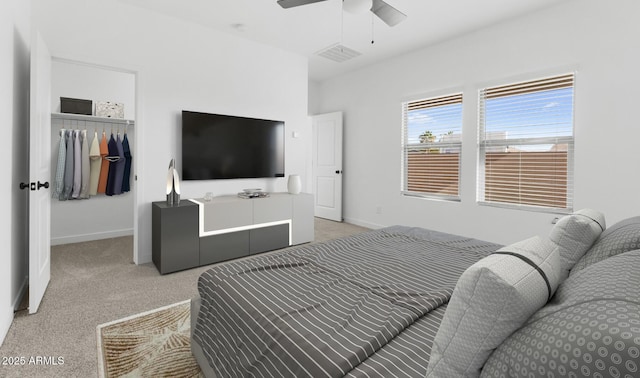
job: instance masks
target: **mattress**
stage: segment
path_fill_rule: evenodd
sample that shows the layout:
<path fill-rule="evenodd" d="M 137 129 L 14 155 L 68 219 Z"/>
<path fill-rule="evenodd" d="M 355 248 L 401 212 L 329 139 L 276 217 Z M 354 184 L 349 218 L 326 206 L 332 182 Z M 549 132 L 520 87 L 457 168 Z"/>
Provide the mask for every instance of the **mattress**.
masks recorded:
<path fill-rule="evenodd" d="M 432 342 L 458 278 L 467 267 L 501 247 L 496 244 L 459 236 L 416 228 L 395 226 L 316 244 L 311 244 L 268 255 L 261 255 L 212 267 L 201 275 L 198 282 L 200 308 L 193 329 L 193 341 L 201 350 L 199 363 L 220 377 L 256 376 L 261 377 L 424 376 Z"/>

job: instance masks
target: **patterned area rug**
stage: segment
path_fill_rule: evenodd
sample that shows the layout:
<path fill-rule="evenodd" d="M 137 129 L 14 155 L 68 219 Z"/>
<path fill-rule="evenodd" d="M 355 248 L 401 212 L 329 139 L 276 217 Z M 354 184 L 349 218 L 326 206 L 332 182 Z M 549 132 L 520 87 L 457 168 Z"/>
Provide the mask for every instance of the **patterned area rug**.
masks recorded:
<path fill-rule="evenodd" d="M 99 377 L 203 377 L 190 349 L 190 301 L 185 301 L 97 326 L 98 362 Z"/>

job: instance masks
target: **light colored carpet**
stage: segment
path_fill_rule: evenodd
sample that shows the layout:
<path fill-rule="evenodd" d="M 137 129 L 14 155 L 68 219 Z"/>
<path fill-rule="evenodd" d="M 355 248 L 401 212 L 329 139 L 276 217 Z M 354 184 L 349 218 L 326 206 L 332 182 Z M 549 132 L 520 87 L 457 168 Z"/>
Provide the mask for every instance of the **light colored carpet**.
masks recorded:
<path fill-rule="evenodd" d="M 189 378 L 204 377 L 190 349 L 190 300 L 181 302 L 98 326 L 97 331 L 99 377 L 158 377 Z"/>
<path fill-rule="evenodd" d="M 197 278 L 208 267 L 202 267 L 161 276 L 153 264 L 135 265 L 132 261 L 133 237 L 122 237 L 91 242 L 52 246 L 51 281 L 38 312 L 28 316 L 25 311 L 18 312 L 3 344 L 0 348 L 0 356 L 22 356 L 27 358 L 40 356 L 61 357 L 64 364 L 46 364 L 15 366 L 0 366 L 0 377 L 93 377 L 98 376 L 96 346 L 96 327 L 101 324 L 189 299 L 197 295 Z M 364 231 L 364 228 L 343 223 L 333 222 L 317 218 L 315 226 L 316 234 L 315 243 Z"/>

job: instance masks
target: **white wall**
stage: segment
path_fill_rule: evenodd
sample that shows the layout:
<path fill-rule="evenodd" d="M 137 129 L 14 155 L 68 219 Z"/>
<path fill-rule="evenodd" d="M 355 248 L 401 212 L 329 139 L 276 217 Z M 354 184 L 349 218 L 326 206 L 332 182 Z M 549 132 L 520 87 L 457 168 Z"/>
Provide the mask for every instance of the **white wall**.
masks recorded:
<path fill-rule="evenodd" d="M 76 62 L 60 60 L 53 60 L 52 68 L 51 108 L 53 112 L 60 112 L 60 97 L 67 97 L 91 100 L 95 101 L 108 101 L 122 103 L 124 107 L 124 119 L 135 120 L 135 75 L 127 72 L 118 71 L 110 68 L 83 64 Z"/>
<path fill-rule="evenodd" d="M 102 194 L 83 200 L 60 201 L 53 199 L 51 205 L 51 245 L 100 239 L 133 234 L 134 218 L 134 192 L 128 192 L 121 195 L 109 196 Z M 110 69 L 65 61 L 52 61 L 52 100 L 51 109 L 55 112 L 60 112 L 60 97 L 67 97 L 85 99 L 96 101 L 109 101 L 123 103 L 125 119 L 133 120 L 135 116 L 135 74 Z M 89 142 L 93 140 L 95 130 L 100 138 L 104 129 L 108 138 L 112 131 L 124 133 L 124 125 L 118 125 L 80 121 L 73 121 L 54 119 L 52 123 L 51 141 L 52 145 L 52 175 L 51 182 L 55 181 L 59 143 L 59 131 L 63 126 L 68 129 L 88 129 Z M 133 159 L 136 159 L 137 152 L 133 146 L 136 140 L 135 125 L 126 129 Z"/>
<path fill-rule="evenodd" d="M 0 83 L 0 121 L 5 143 L 0 152 L 0 160 L 5 168 L 5 175 L 10 177 L 9 181 L 0 186 L 0 197 L 5 200 L 4 210 L 0 214 L 0 280 L 0 344 L 2 344 L 13 319 L 13 312 L 17 305 L 23 291 L 28 270 L 26 249 L 28 192 L 19 190 L 19 183 L 29 181 L 27 161 L 28 131 L 29 110 L 30 22 L 30 2 L 21 0 L 0 1 Z"/>
<path fill-rule="evenodd" d="M 314 115 L 319 114 L 321 101 L 321 85 L 317 82 L 309 79 L 308 88 L 309 93 L 308 98 L 308 111 L 310 115 Z"/>
<path fill-rule="evenodd" d="M 619 0 L 614 3 L 595 0 L 573 1 L 436 45 L 321 83 L 319 104 L 312 106 L 323 112 L 341 110 L 345 112 L 345 153 L 344 158 L 345 218 L 354 223 L 376 227 L 397 224 L 413 225 L 505 243 L 516 241 L 537 234 L 548 234 L 554 214 L 513 210 L 477 205 L 476 200 L 476 137 L 477 91 L 481 86 L 509 78 L 520 79 L 577 68 L 575 95 L 575 209 L 590 207 L 604 212 L 609 225 L 624 218 L 639 214 L 640 204 L 640 156 L 637 152 L 640 129 L 634 109 L 640 101 L 640 53 L 635 36 L 640 35 L 640 25 L 637 21 L 640 3 L 634 0 Z M 401 101 L 419 94 L 449 94 L 451 89 L 462 89 L 464 93 L 464 113 L 461 192 L 462 201 L 458 203 L 405 197 L 400 195 Z M 376 206 L 382 206 L 382 214 L 376 214 Z"/>
<path fill-rule="evenodd" d="M 138 195 L 136 204 L 139 214 L 138 231 L 139 262 L 151 261 L 151 202 L 165 200 L 164 188 L 168 163 L 172 157 L 180 158 L 180 113 L 183 109 L 197 111 L 284 120 L 286 124 L 286 174 L 297 173 L 306 175 L 307 153 L 310 149 L 310 125 L 307 115 L 307 60 L 301 56 L 218 32 L 117 2 L 103 2 L 95 0 L 68 0 L 52 2 L 45 0 L 35 0 L 33 4 L 34 24 L 42 30 L 53 56 L 137 71 L 136 135 L 139 140 L 135 170 L 138 176 Z M 206 191 L 221 194 L 235 193 L 244 188 L 260 187 L 273 191 L 286 191 L 286 177 L 281 179 L 184 182 L 182 188 L 182 198 L 202 197 Z M 293 130 L 300 132 L 301 138 L 291 138 Z"/>

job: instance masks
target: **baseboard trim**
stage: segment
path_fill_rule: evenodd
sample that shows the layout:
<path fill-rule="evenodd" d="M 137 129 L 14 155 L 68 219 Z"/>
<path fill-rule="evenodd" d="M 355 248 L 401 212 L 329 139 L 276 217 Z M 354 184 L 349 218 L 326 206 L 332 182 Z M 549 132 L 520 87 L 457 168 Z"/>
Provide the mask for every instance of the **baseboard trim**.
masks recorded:
<path fill-rule="evenodd" d="M 139 265 L 149 263 L 153 262 L 152 261 L 152 254 L 139 254 L 138 257 L 138 262 L 135 264 Z"/>
<path fill-rule="evenodd" d="M 351 218 L 344 218 L 344 222 L 349 223 L 354 225 L 372 229 L 378 229 L 386 227 L 386 226 L 373 223 Z"/>
<path fill-rule="evenodd" d="M 58 245 L 74 243 L 90 241 L 133 235 L 134 233 L 132 228 L 128 229 L 117 230 L 95 233 L 84 234 L 67 236 L 52 238 L 51 241 L 51 245 Z"/>

